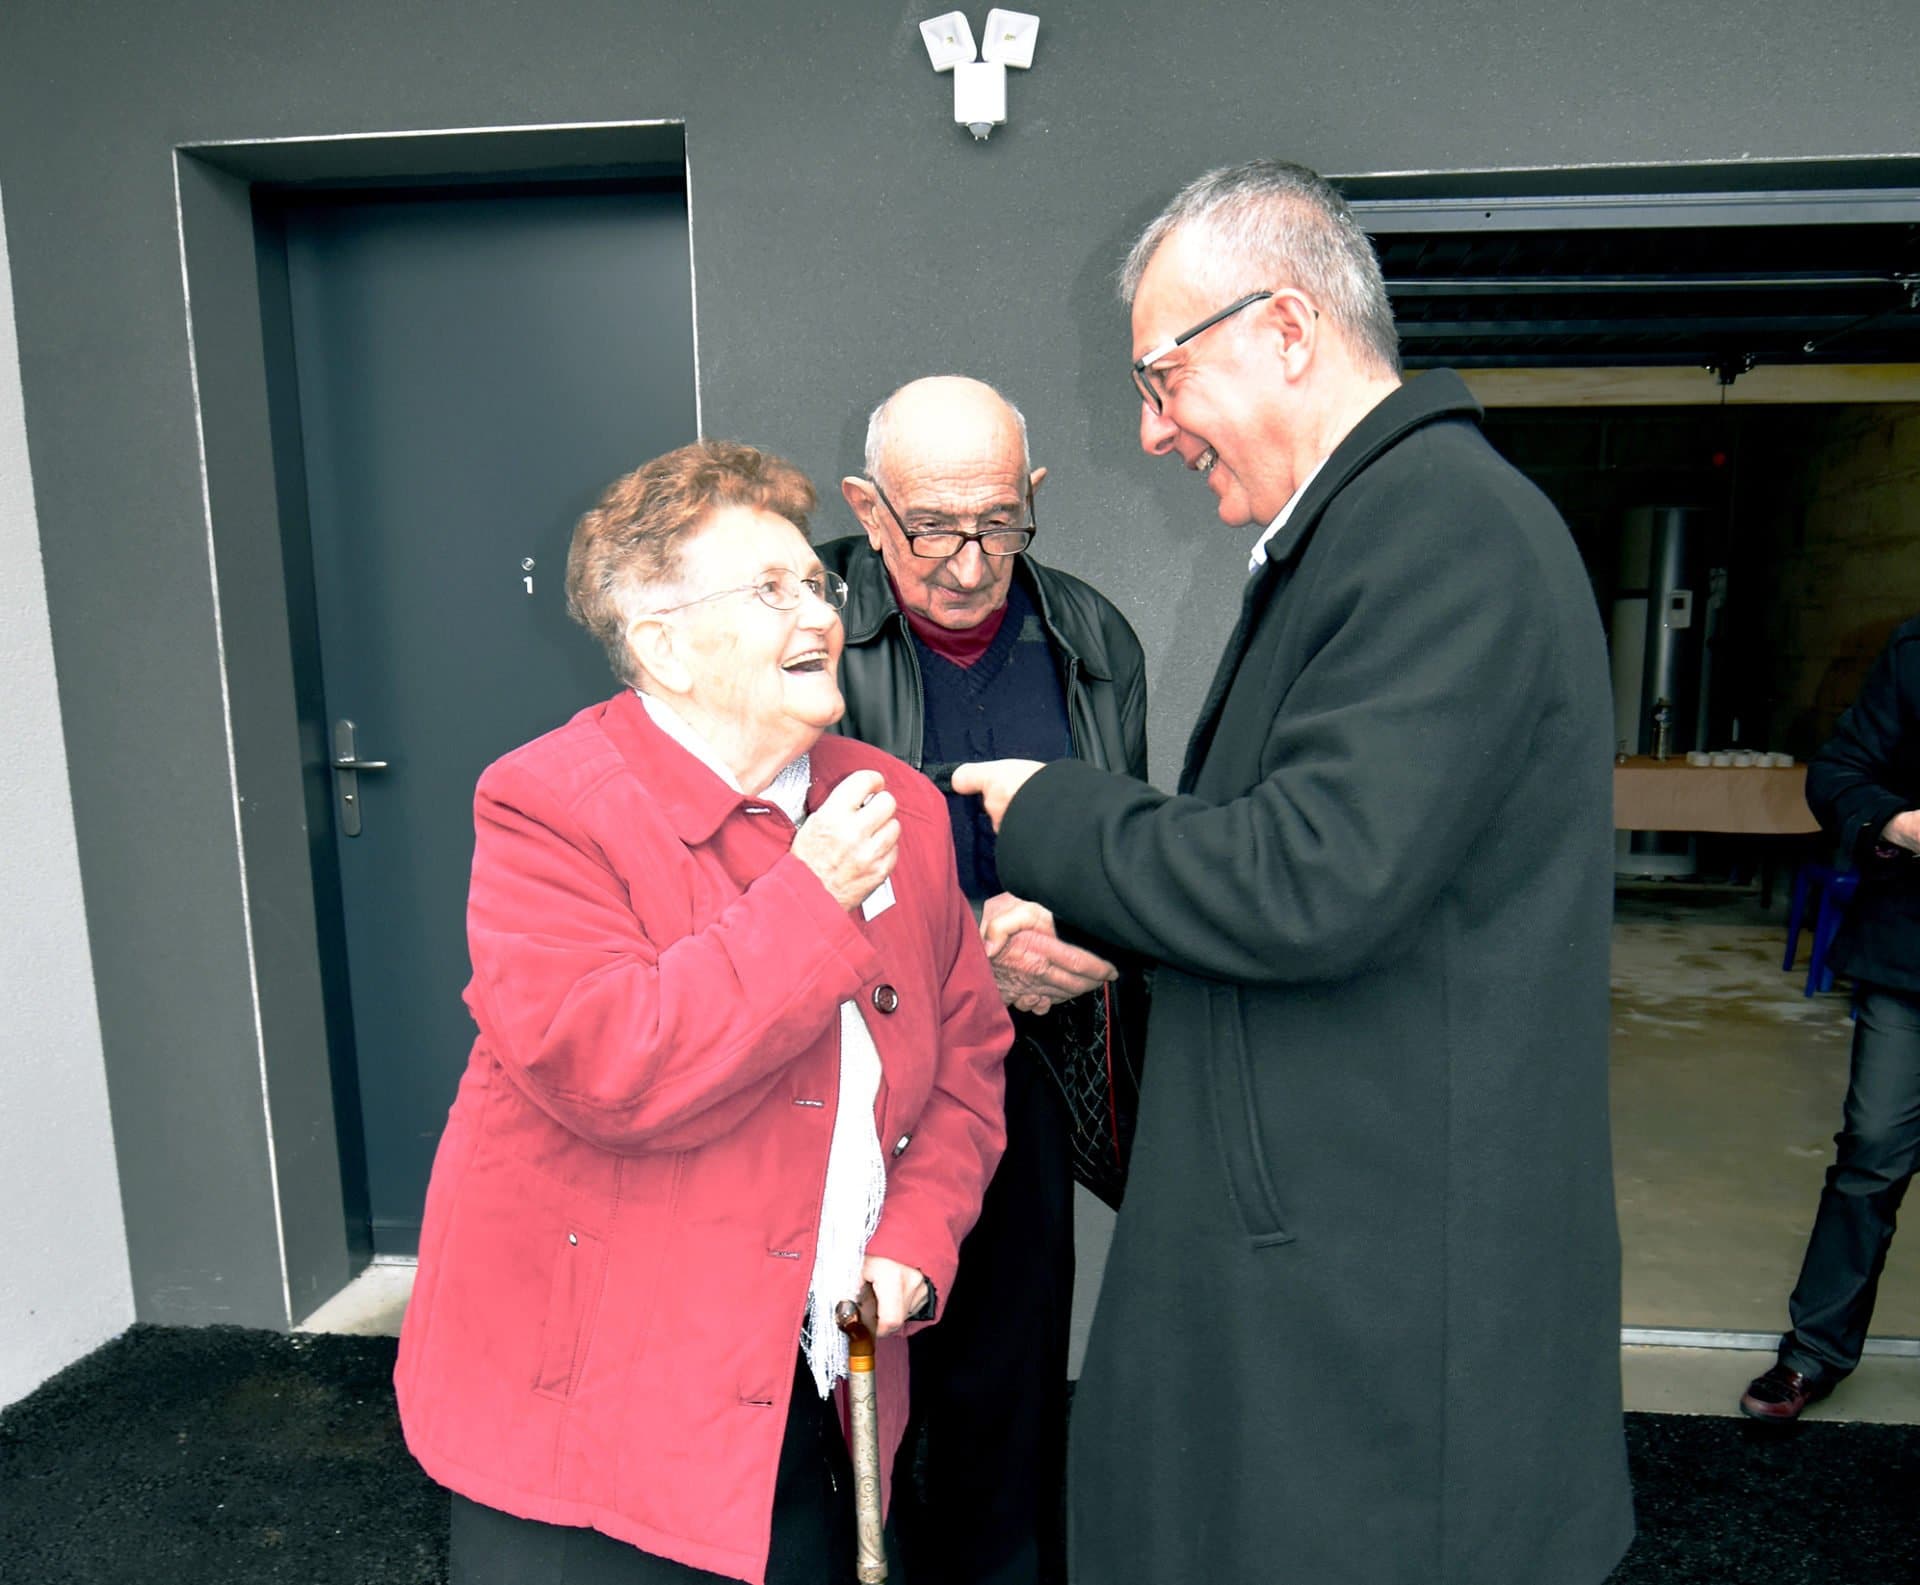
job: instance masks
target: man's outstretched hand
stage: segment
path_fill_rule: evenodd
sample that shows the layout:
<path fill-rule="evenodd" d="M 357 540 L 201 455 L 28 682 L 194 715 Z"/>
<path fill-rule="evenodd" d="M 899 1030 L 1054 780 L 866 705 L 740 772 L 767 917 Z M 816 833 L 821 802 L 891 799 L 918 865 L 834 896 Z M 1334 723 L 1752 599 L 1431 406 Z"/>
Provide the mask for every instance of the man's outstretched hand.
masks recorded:
<path fill-rule="evenodd" d="M 1033 774 L 1043 768 L 1042 762 L 1022 759 L 1008 759 L 995 761 L 963 763 L 954 769 L 951 780 L 953 790 L 959 794 L 979 796 L 996 832 L 1000 829 L 1007 807 L 1020 789 Z"/>

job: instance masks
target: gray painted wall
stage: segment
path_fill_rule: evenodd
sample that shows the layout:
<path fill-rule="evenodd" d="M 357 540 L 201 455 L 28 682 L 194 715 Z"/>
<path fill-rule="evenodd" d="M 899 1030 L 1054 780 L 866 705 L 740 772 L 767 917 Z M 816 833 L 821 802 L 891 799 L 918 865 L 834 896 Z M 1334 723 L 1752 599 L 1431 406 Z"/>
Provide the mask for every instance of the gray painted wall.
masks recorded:
<path fill-rule="evenodd" d="M 980 146 L 950 124 L 948 84 L 927 68 L 913 23 L 933 5 L 471 0 L 454 11 L 413 1 L 185 0 L 169 6 L 15 0 L 0 68 L 0 181 L 15 209 L 14 272 L 26 406 L 101 1014 L 139 1311 L 147 1319 L 285 1322 L 291 1305 L 272 1169 L 268 1118 L 228 724 L 190 381 L 169 148 L 188 141 L 677 116 L 687 122 L 706 426 L 785 451 L 825 485 L 857 465 L 862 413 L 897 381 L 955 367 L 1000 382 L 1033 419 L 1037 461 L 1049 465 L 1041 553 L 1102 583 L 1133 614 L 1151 657 L 1155 767 L 1168 777 L 1229 617 L 1245 546 L 1216 527 L 1203 486 L 1134 450 L 1124 330 L 1109 275 L 1127 239 L 1174 186 L 1203 167 L 1257 153 L 1281 153 L 1335 172 L 1833 156 L 1911 150 L 1920 51 L 1907 5 L 1851 0 L 1816 10 L 1790 0 L 1679 8 L 1652 0 L 1577 7 L 1541 0 L 1354 0 L 1335 8 L 1247 0 L 1175 8 L 1126 0 L 1045 13 L 1035 68 L 1010 84 L 1011 124 Z"/>
<path fill-rule="evenodd" d="M 133 1318 L 133 1302 L 67 775 L 19 380 L 4 211 L 0 211 L 0 570 L 0 678 L 4 678 L 10 751 L 0 758 L 0 891 L 9 915 L 0 940 L 0 1206 L 0 1408 L 17 1400 L 50 1375 L 122 1330 Z"/>

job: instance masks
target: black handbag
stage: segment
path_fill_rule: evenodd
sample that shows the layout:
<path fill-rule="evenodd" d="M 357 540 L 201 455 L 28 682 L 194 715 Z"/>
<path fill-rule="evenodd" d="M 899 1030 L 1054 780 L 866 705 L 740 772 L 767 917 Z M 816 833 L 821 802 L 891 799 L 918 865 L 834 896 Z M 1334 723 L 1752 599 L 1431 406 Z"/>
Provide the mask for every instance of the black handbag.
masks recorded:
<path fill-rule="evenodd" d="M 1017 1018 L 1021 1038 L 1032 1048 L 1064 1100 L 1069 1121 L 1068 1138 L 1073 1178 L 1117 1211 L 1124 1195 L 1139 1100 L 1146 986 L 1138 972 L 1126 972 L 1120 979 L 1051 1009 L 1046 1015 Z"/>

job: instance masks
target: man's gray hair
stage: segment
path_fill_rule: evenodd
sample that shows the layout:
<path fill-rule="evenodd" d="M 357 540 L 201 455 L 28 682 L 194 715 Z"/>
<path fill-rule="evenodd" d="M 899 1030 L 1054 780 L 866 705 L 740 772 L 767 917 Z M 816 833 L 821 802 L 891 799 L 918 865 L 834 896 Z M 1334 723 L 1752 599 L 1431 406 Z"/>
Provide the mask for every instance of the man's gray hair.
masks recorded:
<path fill-rule="evenodd" d="M 867 479 L 877 479 L 881 462 L 891 437 L 892 411 L 896 390 L 872 411 L 869 418 L 865 440 L 863 464 Z M 974 383 L 982 386 L 997 398 L 1011 415 L 1018 433 L 1022 450 L 1022 480 L 1031 475 L 1032 469 L 1027 421 L 1020 409 L 995 388 L 977 379 Z M 973 378 L 969 376 L 945 376 L 949 378 Z M 911 384 L 921 383 L 917 378 Z"/>
<path fill-rule="evenodd" d="M 1317 173 L 1298 165 L 1275 160 L 1257 160 L 1208 172 L 1183 188 L 1132 246 L 1120 273 L 1119 292 L 1130 308 L 1151 258 L 1176 230 L 1191 228 L 1205 236 L 1210 271 L 1223 303 L 1247 292 L 1296 286 L 1327 314 L 1362 358 L 1397 376 L 1400 371 L 1398 338 L 1377 255 L 1345 199 Z"/>

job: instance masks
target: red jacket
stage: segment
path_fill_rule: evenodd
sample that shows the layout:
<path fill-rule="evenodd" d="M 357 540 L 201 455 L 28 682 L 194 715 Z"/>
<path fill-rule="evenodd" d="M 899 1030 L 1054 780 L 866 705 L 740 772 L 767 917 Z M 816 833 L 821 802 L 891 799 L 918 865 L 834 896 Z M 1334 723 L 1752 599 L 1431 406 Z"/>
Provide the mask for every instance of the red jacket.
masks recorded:
<path fill-rule="evenodd" d="M 854 740 L 826 735 L 812 750 L 812 807 L 852 770 L 879 769 L 898 802 L 901 834 L 892 905 L 869 921 L 842 909 L 790 850 L 794 827 L 777 809 L 735 793 L 653 725 L 637 697 L 626 691 L 493 764 L 479 780 L 468 928 L 474 975 L 465 998 L 480 1029 L 431 1173 L 416 1286 L 402 1332 L 396 1382 L 407 1443 L 431 1477 L 478 1502 L 531 1519 L 593 1527 L 658 1555 L 758 1584 L 764 1577 L 775 1476 L 809 1281 L 839 1076 L 838 1004 L 852 997 L 865 1015 L 883 1064 L 875 1117 L 890 1170 L 884 1213 L 868 1250 L 923 1270 L 943 1300 L 952 1292 L 958 1249 L 1003 1146 L 1002 1066 L 1011 1031 L 955 873 L 945 801 L 918 772 Z M 906 1416 L 906 1348 L 898 1335 L 878 1347 L 883 1472 L 890 1469 Z"/>

